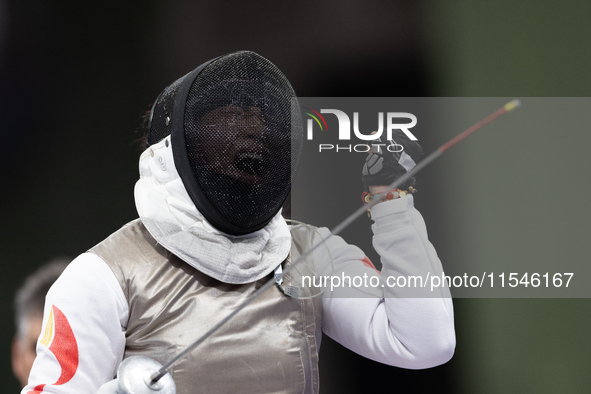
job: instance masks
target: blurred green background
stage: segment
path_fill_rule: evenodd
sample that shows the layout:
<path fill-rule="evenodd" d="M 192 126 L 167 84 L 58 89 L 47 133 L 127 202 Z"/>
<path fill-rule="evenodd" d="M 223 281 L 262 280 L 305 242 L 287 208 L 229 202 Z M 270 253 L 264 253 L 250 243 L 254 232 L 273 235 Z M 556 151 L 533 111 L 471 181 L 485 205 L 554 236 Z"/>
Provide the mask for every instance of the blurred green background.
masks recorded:
<path fill-rule="evenodd" d="M 484 133 L 458 148 L 458 156 L 465 152 L 471 159 L 468 166 L 452 154 L 442 159 L 439 168 L 441 218 L 448 227 L 441 232 L 443 244 L 455 243 L 459 247 L 446 248 L 441 259 L 470 261 L 487 259 L 493 268 L 496 260 L 504 264 L 513 260 L 529 262 L 533 270 L 539 262 L 554 262 L 557 271 L 561 271 L 566 263 L 585 265 L 591 261 L 589 243 L 591 211 L 588 205 L 591 137 L 589 123 L 576 125 L 569 111 L 557 111 L 548 123 L 548 114 L 537 114 L 529 127 L 524 125 L 511 136 L 499 139 Z M 591 91 L 590 64 L 591 25 L 587 22 L 591 14 L 591 4 L 587 2 L 511 1 L 481 2 L 453 1 L 434 5 L 438 12 L 427 12 L 426 22 L 432 34 L 428 34 L 430 64 L 437 94 L 447 96 L 589 96 Z M 471 393 L 585 393 L 591 389 L 591 378 L 589 374 L 591 341 L 586 330 L 590 326 L 590 299 L 463 299 L 455 301 L 458 345 L 454 361 L 457 365 L 454 392 Z M 447 172 L 453 173 L 460 182 L 445 185 Z M 586 100 L 587 108 L 576 108 L 580 115 L 590 110 Z"/>
<path fill-rule="evenodd" d="M 132 194 L 140 148 L 133 144 L 140 118 L 164 87 L 205 60 L 238 49 L 255 50 L 279 66 L 301 96 L 464 96 L 468 97 L 589 96 L 591 91 L 591 3 L 583 1 L 388 1 L 212 2 L 109 1 L 82 3 L 65 0 L 0 0 L 0 149 L 2 225 L 0 231 L 1 286 L 0 369 L 7 393 L 19 390 L 10 368 L 10 342 L 14 332 L 11 307 L 14 292 L 28 274 L 55 256 L 77 256 L 136 216 Z M 557 272 L 570 262 L 585 263 L 590 260 L 589 155 L 589 123 L 569 123 L 564 112 L 538 114 L 524 101 L 523 111 L 530 111 L 532 122 L 505 122 L 495 128 L 501 133 L 483 133 L 465 142 L 418 178 L 422 187 L 416 199 L 442 261 L 466 264 L 477 260 L 493 267 L 499 262 L 555 263 Z M 588 393 L 591 387 L 591 341 L 586 331 L 590 324 L 590 299 L 457 299 L 454 303 L 456 310 L 457 350 L 450 363 L 425 371 L 407 371 L 366 361 L 324 339 L 321 355 L 321 393 L 375 391 L 462 393 Z M 488 113 L 451 119 L 420 140 L 427 153 Z M 350 192 L 338 192 L 354 208 L 359 204 L 359 172 L 353 172 Z"/>

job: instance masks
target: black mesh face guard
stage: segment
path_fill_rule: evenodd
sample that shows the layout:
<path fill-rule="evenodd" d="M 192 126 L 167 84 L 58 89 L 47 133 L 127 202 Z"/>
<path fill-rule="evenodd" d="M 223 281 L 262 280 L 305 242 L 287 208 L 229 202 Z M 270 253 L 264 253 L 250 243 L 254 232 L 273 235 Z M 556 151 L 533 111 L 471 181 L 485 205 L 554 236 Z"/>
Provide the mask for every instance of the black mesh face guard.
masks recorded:
<path fill-rule="evenodd" d="M 291 110 L 297 102 L 294 91 L 286 78 L 275 65 L 254 52 L 241 51 L 223 56 L 204 64 L 171 85 L 160 95 L 152 109 L 148 145 L 155 143 L 170 134 L 176 167 L 190 196 L 197 208 L 215 228 L 233 235 L 247 234 L 263 228 L 279 210 L 287 197 L 299 162 L 303 133 L 299 110 Z"/>

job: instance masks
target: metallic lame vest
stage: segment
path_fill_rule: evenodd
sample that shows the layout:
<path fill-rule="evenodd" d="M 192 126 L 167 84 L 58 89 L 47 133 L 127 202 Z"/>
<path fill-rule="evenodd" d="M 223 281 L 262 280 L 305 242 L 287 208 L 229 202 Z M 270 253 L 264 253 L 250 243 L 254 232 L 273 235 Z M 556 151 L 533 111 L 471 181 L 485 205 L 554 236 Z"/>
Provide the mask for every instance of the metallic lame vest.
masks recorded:
<path fill-rule="evenodd" d="M 318 371 L 318 349 L 321 332 L 321 298 L 301 300 L 284 295 L 274 286 L 256 300 L 174 366 L 171 374 L 176 384 L 178 394 L 213 393 L 317 393 L 319 384 Z M 250 284 L 234 285 L 220 282 L 194 269 L 159 245 L 138 219 L 130 223 L 90 250 L 102 258 L 113 271 L 120 284 L 129 306 L 129 311 L 124 358 L 137 355 L 146 356 L 164 364 L 196 340 L 212 326 L 240 305 L 250 295 L 266 282 L 272 275 Z M 292 242 L 292 258 L 300 253 Z M 284 280 L 289 284 L 291 279 L 287 274 Z"/>

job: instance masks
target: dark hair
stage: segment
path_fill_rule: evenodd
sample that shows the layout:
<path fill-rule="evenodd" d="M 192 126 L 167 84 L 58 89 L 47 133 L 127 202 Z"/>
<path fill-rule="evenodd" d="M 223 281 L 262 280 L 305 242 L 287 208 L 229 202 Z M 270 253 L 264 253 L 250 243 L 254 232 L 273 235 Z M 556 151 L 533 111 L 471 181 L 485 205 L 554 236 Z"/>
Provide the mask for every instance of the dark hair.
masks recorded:
<path fill-rule="evenodd" d="M 151 110 L 147 110 L 141 117 L 140 125 L 136 130 L 137 133 L 140 133 L 140 137 L 134 140 L 140 150 L 143 151 L 147 148 L 148 144 L 148 138 L 150 118 Z"/>
<path fill-rule="evenodd" d="M 26 329 L 26 318 L 37 315 L 42 316 L 45 302 L 46 295 L 50 288 L 67 266 L 71 259 L 61 258 L 51 261 L 37 270 L 26 278 L 23 284 L 17 291 L 14 303 L 16 331 L 19 336 L 25 335 Z"/>

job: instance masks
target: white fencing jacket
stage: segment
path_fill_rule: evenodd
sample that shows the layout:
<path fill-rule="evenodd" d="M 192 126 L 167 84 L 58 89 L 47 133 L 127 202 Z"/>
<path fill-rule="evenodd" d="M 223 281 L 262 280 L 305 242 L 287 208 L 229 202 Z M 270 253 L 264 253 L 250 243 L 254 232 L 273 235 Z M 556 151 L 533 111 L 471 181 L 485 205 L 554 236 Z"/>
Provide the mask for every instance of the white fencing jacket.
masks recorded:
<path fill-rule="evenodd" d="M 413 369 L 429 368 L 446 362 L 453 356 L 455 341 L 452 303 L 447 287 L 439 287 L 431 297 L 411 298 L 406 289 L 392 284 L 387 278 L 441 276 L 443 269 L 435 251 L 428 239 L 425 225 L 421 215 L 414 207 L 412 194 L 402 198 L 378 204 L 372 208 L 374 247 L 380 256 L 383 268 L 380 275 L 373 267 L 363 252 L 358 247 L 348 244 L 338 236 L 331 237 L 326 248 L 319 248 L 314 259 L 331 258 L 332 264 L 331 274 L 375 278 L 371 283 L 379 285 L 369 288 L 328 288 L 322 298 L 322 331 L 347 348 L 367 358 L 390 365 Z M 27 385 L 21 394 L 52 393 L 96 393 L 101 385 L 113 379 L 124 355 L 129 314 L 129 306 L 120 284 L 110 267 L 95 253 L 83 253 L 72 262 L 51 289 L 46 298 L 43 328 L 37 346 L 37 356 Z M 328 229 L 313 229 L 324 238 L 329 237 Z M 144 171 L 143 178 L 159 178 Z M 163 190 L 161 182 L 156 179 L 157 188 Z M 320 270 L 319 275 L 328 272 Z"/>

